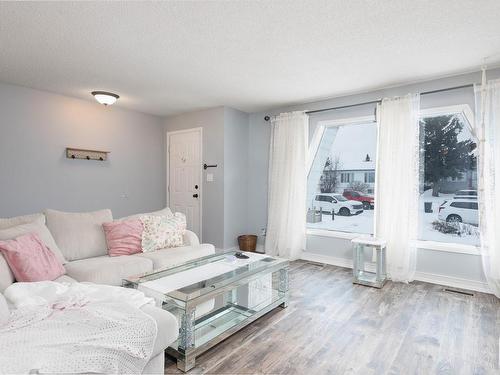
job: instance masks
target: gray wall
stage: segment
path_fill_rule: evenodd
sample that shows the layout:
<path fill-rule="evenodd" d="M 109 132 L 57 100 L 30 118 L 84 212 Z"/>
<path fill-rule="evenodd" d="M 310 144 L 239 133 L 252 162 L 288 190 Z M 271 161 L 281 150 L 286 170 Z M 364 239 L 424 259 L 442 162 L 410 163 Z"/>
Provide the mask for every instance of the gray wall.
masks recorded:
<path fill-rule="evenodd" d="M 208 171 L 214 174 L 214 182 L 206 182 L 206 171 L 203 186 L 203 241 L 215 244 L 218 248 L 228 248 L 236 245 L 236 236 L 244 232 L 258 234 L 267 224 L 267 181 L 270 126 L 262 117 L 292 110 L 310 110 L 357 103 L 385 97 L 449 87 L 480 81 L 480 73 L 474 73 L 411 85 L 276 109 L 249 115 L 229 108 L 219 107 L 162 119 L 152 116 L 113 107 L 106 108 L 96 103 L 6 84 L 0 84 L 0 177 L 0 216 L 11 216 L 41 211 L 46 207 L 74 211 L 85 211 L 108 207 L 113 210 L 115 217 L 162 208 L 166 199 L 165 176 L 165 136 L 168 131 L 203 127 L 203 162 L 219 166 Z M 426 249 L 419 249 L 417 271 L 480 281 L 484 280 L 479 256 L 474 255 L 449 253 Z M 308 235 L 307 247 L 309 253 L 347 259 L 351 257 L 349 240 Z M 473 94 L 471 89 L 463 89 L 443 94 L 426 95 L 422 99 L 422 108 L 467 103 L 473 106 Z M 67 146 L 107 150 L 111 151 L 109 162 L 100 162 L 72 160 L 65 159 L 64 150 Z M 373 113 L 374 106 L 363 106 L 311 116 L 310 129 L 312 134 L 319 119 L 361 116 Z M 488 72 L 488 78 L 500 78 L 500 69 Z"/>
<path fill-rule="evenodd" d="M 247 228 L 246 197 L 247 197 L 248 135 L 249 114 L 227 107 L 217 107 L 165 118 L 164 124 L 166 132 L 199 127 L 203 127 L 203 162 L 209 164 L 217 164 L 218 168 L 211 168 L 203 172 L 204 180 L 202 186 L 203 202 L 202 242 L 214 244 L 217 248 L 224 249 L 232 248 L 237 245 L 237 236 L 246 232 Z M 206 173 L 214 174 L 214 182 L 206 182 Z"/>
<path fill-rule="evenodd" d="M 376 100 L 380 98 L 406 94 L 410 92 L 422 92 L 480 82 L 481 76 L 478 72 L 410 85 L 385 89 L 371 92 L 275 109 L 250 115 L 249 136 L 249 178 L 248 213 L 248 231 L 257 233 L 267 225 L 267 209 L 268 163 L 270 131 L 270 124 L 264 120 L 264 115 L 274 115 L 295 110 L 311 110 L 353 104 Z M 450 253 L 420 249 L 418 254 L 417 267 L 418 272 L 426 272 L 484 282 L 483 274 L 479 255 L 473 255 Z M 310 253 L 347 259 L 351 258 L 350 244 L 349 240 L 308 235 L 306 251 Z M 421 103 L 422 108 L 461 104 L 469 104 L 474 110 L 474 96 L 472 88 L 468 88 L 422 96 Z M 310 137 L 314 131 L 318 119 L 325 118 L 344 118 L 356 116 L 363 116 L 374 113 L 375 105 L 368 105 L 313 115 L 310 119 Z M 500 69 L 488 71 L 488 79 L 500 78 Z"/>
<path fill-rule="evenodd" d="M 226 249 L 237 246 L 237 239 L 238 235 L 245 234 L 247 230 L 247 207 L 248 185 L 248 136 L 249 114 L 231 108 L 225 107 L 224 130 L 224 248 Z"/>
<path fill-rule="evenodd" d="M 203 196 L 202 238 L 203 242 L 214 244 L 218 248 L 224 248 L 224 120 L 225 112 L 224 107 L 218 107 L 165 118 L 164 123 L 166 132 L 201 127 L 203 128 L 203 162 L 209 164 L 217 164 L 218 168 L 211 168 L 203 172 L 202 192 Z M 211 172 L 214 176 L 214 182 L 206 182 L 206 174 Z"/>
<path fill-rule="evenodd" d="M 107 108 L 95 102 L 77 99 L 12 85 L 0 84 L 0 218 L 36 212 L 49 208 L 72 211 L 87 211 L 104 208 L 111 208 L 115 217 L 162 208 L 165 204 L 165 163 L 162 120 L 157 117 L 114 107 Z M 74 160 L 65 159 L 65 147 L 87 148 L 110 151 L 109 160 L 105 162 Z"/>

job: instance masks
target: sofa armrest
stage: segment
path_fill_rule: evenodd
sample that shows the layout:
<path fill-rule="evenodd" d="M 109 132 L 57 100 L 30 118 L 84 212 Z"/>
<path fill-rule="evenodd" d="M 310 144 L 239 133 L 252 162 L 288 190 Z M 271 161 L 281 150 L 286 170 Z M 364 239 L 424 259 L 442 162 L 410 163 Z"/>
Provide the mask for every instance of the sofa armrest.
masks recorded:
<path fill-rule="evenodd" d="M 151 305 L 145 305 L 140 309 L 151 317 L 156 321 L 158 331 L 151 357 L 152 358 L 161 353 L 178 338 L 179 330 L 177 318 L 169 312 Z"/>
<path fill-rule="evenodd" d="M 198 237 L 194 232 L 187 230 L 186 229 L 183 239 L 185 247 L 186 246 L 196 246 L 200 245 L 200 242 Z"/>

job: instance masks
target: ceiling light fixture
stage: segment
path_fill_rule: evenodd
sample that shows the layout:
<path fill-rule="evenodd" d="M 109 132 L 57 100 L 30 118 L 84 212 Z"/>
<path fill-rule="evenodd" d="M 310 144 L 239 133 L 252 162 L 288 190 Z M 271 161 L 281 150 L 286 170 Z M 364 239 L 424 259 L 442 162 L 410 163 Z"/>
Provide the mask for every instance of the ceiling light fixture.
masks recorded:
<path fill-rule="evenodd" d="M 105 105 L 105 106 L 114 104 L 119 97 L 119 95 L 110 92 L 102 91 L 93 91 L 91 93 L 99 103 Z"/>

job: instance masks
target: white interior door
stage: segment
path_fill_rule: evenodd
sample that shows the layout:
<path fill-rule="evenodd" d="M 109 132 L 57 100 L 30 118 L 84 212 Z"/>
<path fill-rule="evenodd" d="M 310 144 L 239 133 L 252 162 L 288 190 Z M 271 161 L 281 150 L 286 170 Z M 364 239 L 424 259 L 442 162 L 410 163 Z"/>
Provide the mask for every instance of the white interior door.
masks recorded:
<path fill-rule="evenodd" d="M 196 128 L 183 131 L 167 132 L 167 145 L 168 159 L 167 168 L 167 195 L 169 207 L 175 212 L 183 212 L 186 216 L 188 229 L 196 233 L 201 240 L 201 218 L 202 202 L 201 198 L 202 190 L 202 128 Z"/>

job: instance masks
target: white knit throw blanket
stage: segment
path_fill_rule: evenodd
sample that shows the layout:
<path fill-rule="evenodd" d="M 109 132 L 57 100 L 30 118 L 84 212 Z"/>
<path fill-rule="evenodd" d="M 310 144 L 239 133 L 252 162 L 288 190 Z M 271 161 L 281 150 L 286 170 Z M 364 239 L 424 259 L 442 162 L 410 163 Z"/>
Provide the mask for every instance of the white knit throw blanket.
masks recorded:
<path fill-rule="evenodd" d="M 6 325 L 0 326 L 0 373 L 141 373 L 151 356 L 157 333 L 157 327 L 154 319 L 140 310 L 143 305 L 152 303 L 151 299 L 145 297 L 143 293 L 136 290 L 85 283 L 65 284 L 50 282 L 38 282 L 36 283 L 16 283 L 7 288 L 4 294 L 15 307 Z"/>

